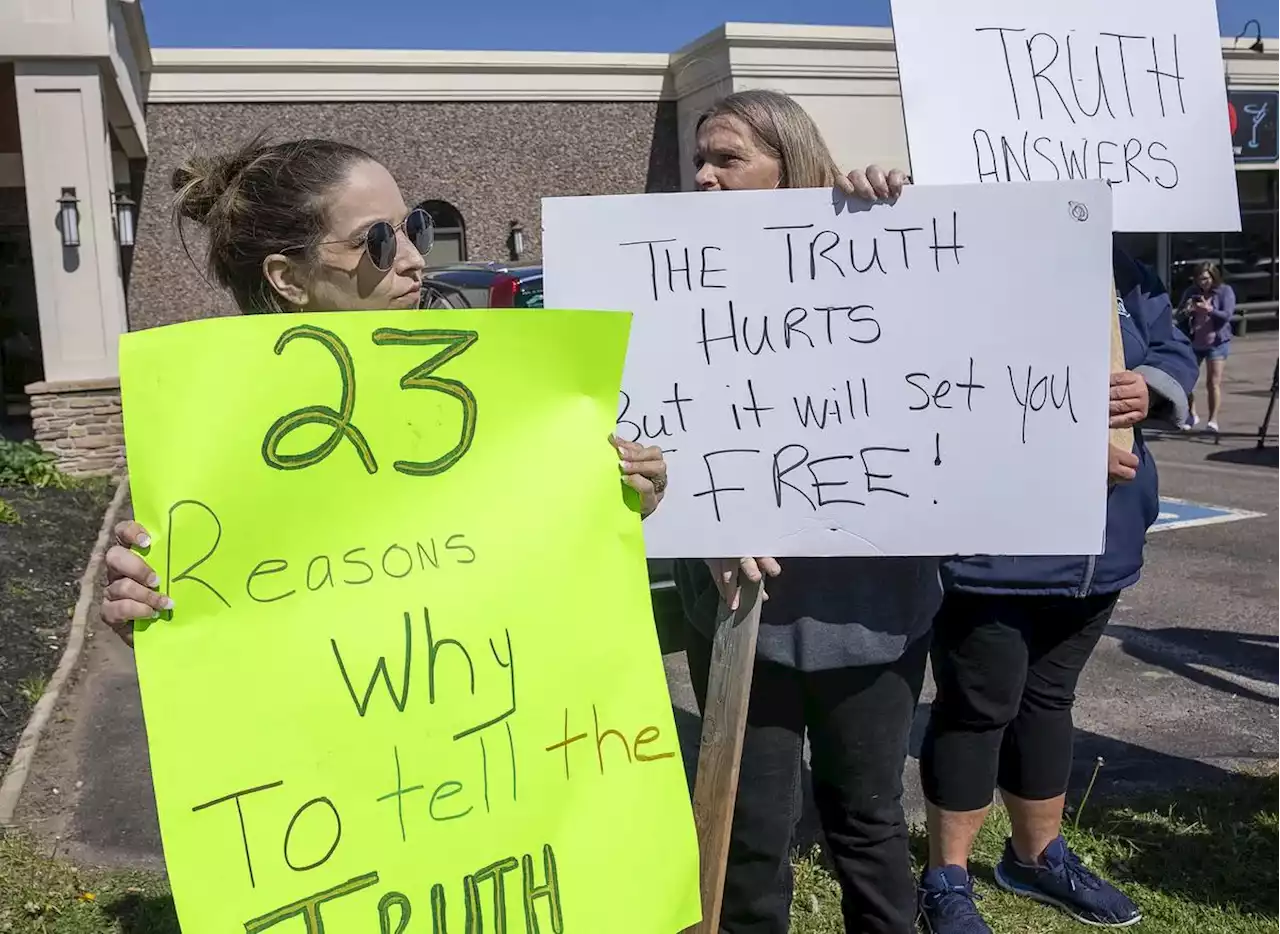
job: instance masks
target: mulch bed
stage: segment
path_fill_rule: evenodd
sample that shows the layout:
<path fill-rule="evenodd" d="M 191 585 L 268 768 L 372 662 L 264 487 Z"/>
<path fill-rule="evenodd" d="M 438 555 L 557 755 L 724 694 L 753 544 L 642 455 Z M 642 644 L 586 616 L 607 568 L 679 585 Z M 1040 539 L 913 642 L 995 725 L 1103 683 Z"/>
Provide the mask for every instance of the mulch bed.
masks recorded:
<path fill-rule="evenodd" d="M 66 645 L 72 611 L 79 594 L 79 583 L 112 492 L 106 484 L 95 484 L 72 490 L 0 487 L 0 497 L 17 510 L 21 524 L 0 524 L 0 774 L 8 766 L 20 735 L 44 685 L 52 675 Z"/>

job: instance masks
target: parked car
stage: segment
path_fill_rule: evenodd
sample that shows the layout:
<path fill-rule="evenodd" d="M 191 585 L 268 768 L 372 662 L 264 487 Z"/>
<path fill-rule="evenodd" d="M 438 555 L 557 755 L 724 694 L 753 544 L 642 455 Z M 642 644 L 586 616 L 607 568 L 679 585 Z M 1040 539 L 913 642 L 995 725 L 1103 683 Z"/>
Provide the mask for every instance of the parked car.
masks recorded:
<path fill-rule="evenodd" d="M 421 308 L 541 308 L 543 304 L 542 265 L 509 265 L 492 262 L 472 263 L 461 263 L 426 269 L 423 275 Z"/>

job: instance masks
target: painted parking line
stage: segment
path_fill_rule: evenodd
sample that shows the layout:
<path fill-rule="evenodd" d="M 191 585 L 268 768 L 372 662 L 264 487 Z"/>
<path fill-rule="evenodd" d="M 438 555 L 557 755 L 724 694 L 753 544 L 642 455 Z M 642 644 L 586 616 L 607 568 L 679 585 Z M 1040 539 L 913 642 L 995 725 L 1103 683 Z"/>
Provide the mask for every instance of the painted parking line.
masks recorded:
<path fill-rule="evenodd" d="M 1159 508 L 1159 516 L 1150 530 L 1152 532 L 1218 524 L 1260 517 L 1266 513 L 1256 512 L 1206 504 L 1194 503 L 1172 498 L 1161 498 Z"/>

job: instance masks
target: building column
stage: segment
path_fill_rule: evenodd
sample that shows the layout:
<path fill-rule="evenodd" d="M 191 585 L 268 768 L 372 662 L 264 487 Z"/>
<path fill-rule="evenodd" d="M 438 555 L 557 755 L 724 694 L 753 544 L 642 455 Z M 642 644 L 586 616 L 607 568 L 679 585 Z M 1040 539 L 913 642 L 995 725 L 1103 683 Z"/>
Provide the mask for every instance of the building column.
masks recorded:
<path fill-rule="evenodd" d="M 124 464 L 118 371 L 118 341 L 127 324 L 119 251 L 114 231 L 112 146 L 104 112 L 104 87 L 96 62 L 54 61 L 17 62 L 15 72 L 29 226 L 39 314 L 45 381 L 28 386 L 36 440 L 57 455 L 61 468 L 72 473 L 106 473 Z M 64 188 L 74 188 L 79 202 L 79 247 L 64 247 L 58 222 L 59 198 Z"/>

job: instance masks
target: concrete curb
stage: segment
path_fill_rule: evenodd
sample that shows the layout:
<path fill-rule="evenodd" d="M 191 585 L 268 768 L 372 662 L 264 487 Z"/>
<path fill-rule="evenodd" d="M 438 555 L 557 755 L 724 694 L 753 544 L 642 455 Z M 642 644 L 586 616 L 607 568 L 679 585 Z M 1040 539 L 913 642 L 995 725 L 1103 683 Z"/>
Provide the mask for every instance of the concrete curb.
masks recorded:
<path fill-rule="evenodd" d="M 19 740 L 12 760 L 0 785 L 0 828 L 11 827 L 15 811 L 44 731 L 56 706 L 63 688 L 79 660 L 84 644 L 89 610 L 93 600 L 97 577 L 103 562 L 111 532 L 129 487 L 127 473 L 120 477 L 113 497 L 108 507 L 80 583 L 79 596 L 73 612 L 68 642 L 60 661 L 44 692 L 38 701 Z"/>

